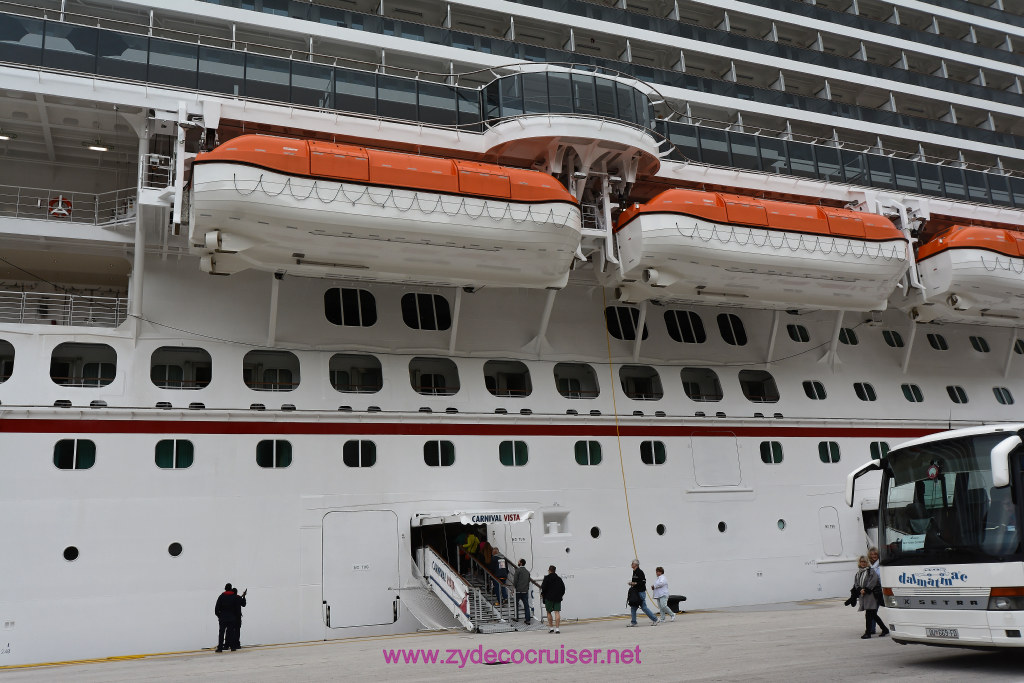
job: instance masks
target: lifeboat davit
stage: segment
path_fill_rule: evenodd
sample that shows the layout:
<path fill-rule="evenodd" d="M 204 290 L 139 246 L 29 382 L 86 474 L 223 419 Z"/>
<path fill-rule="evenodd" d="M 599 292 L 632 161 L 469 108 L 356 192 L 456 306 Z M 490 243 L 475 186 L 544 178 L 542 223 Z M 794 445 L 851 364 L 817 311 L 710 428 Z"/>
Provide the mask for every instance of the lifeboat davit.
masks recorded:
<path fill-rule="evenodd" d="M 774 308 L 812 307 L 848 310 L 883 310 L 909 264 L 908 240 L 889 220 L 876 214 L 685 189 L 664 190 L 647 203 L 634 205 L 621 213 L 615 228 L 623 281 L 618 289 L 620 301 L 673 300 L 696 303 L 731 302 L 738 305 Z"/>
<path fill-rule="evenodd" d="M 191 181 L 190 230 L 193 245 L 204 245 L 203 270 L 226 275 L 248 268 L 308 276 L 463 286 L 563 287 L 581 238 L 581 215 L 578 202 L 554 178 L 543 173 L 488 164 L 369 149 L 351 145 L 244 134 L 196 157 Z"/>
<path fill-rule="evenodd" d="M 998 325 L 1018 326 L 1024 318 L 1024 234 L 1007 229 L 966 226 L 952 226 L 918 248 L 917 257 L 918 269 L 926 300 L 915 307 L 915 317 L 922 320 L 969 321 Z"/>

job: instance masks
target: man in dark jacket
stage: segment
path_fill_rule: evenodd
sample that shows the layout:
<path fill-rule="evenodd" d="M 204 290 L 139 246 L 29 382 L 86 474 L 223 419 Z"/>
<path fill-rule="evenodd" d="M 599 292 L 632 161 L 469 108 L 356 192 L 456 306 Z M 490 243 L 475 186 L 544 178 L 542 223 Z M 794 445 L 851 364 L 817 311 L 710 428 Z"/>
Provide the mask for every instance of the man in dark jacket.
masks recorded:
<path fill-rule="evenodd" d="M 639 598 L 639 604 L 635 605 L 630 605 L 631 613 L 631 623 L 626 625 L 633 627 L 637 626 L 636 616 L 638 607 L 652 620 L 652 625 L 658 625 L 658 621 L 651 609 L 648 606 L 646 602 L 646 580 L 645 573 L 640 569 L 638 560 L 634 559 L 631 565 L 633 571 L 631 580 L 628 585 L 637 591 Z"/>
<path fill-rule="evenodd" d="M 564 581 L 556 573 L 556 567 L 551 565 L 541 584 L 541 596 L 544 601 L 548 616 L 549 633 L 560 633 L 560 610 L 565 591 Z M 554 616 L 554 624 L 551 623 Z"/>
<path fill-rule="evenodd" d="M 242 616 L 242 608 L 246 606 L 246 590 L 239 596 L 236 588 L 227 582 L 224 592 L 218 598 L 215 605 L 215 614 L 218 618 L 219 626 L 218 645 L 215 652 L 222 652 L 226 647 L 234 651 L 240 647 L 240 631 Z"/>
<path fill-rule="evenodd" d="M 526 565 L 525 559 L 519 559 L 519 565 L 515 570 L 513 578 L 513 585 L 515 592 L 517 619 L 518 617 L 519 604 L 522 603 L 525 613 L 525 618 L 524 622 L 527 626 L 531 624 L 531 613 L 529 599 L 529 593 L 531 582 L 530 572 Z"/>

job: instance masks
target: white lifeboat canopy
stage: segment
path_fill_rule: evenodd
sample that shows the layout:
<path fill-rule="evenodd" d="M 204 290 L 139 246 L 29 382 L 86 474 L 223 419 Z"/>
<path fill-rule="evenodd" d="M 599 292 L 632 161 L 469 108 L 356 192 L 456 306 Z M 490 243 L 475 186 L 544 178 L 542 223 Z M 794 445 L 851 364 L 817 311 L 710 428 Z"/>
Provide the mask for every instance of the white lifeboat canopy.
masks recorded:
<path fill-rule="evenodd" d="M 369 149 L 352 145 L 244 134 L 196 157 L 193 169 L 190 212 L 192 245 L 203 245 L 203 269 L 214 274 L 229 274 L 249 268 L 297 275 L 420 284 L 546 288 L 564 288 L 582 234 L 579 203 L 556 179 L 544 173 L 489 164 Z"/>
<path fill-rule="evenodd" d="M 1015 327 L 1024 325 L 1024 234 L 1010 229 L 955 225 L 937 234 L 918 249 L 917 262 L 925 297 L 923 302 L 915 304 L 911 312 L 915 319 L 938 322 L 966 322 Z"/>
<path fill-rule="evenodd" d="M 652 299 L 784 309 L 805 307 L 865 311 L 886 309 L 887 301 L 911 262 L 906 238 L 890 221 L 878 214 L 686 189 L 664 191 L 645 204 L 637 204 L 622 212 L 616 224 L 616 238 L 622 267 L 619 301 L 635 302 Z"/>

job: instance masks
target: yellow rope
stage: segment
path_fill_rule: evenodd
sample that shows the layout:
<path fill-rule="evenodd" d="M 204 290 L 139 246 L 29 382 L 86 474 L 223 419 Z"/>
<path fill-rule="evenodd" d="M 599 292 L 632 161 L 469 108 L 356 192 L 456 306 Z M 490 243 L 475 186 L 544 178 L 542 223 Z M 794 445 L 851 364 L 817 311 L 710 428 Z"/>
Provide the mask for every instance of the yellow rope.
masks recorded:
<path fill-rule="evenodd" d="M 616 386 L 612 361 L 610 335 L 606 321 L 605 328 L 609 373 L 610 377 L 613 406 L 613 414 L 619 457 L 624 499 L 626 508 L 627 519 L 635 558 L 639 559 L 631 518 L 628 491 L 624 469 L 624 463 L 616 396 Z M 603 305 L 602 316 L 606 318 L 607 305 L 606 290 L 602 286 L 602 301 Z M 636 334 L 642 334 L 642 330 L 637 330 Z"/>

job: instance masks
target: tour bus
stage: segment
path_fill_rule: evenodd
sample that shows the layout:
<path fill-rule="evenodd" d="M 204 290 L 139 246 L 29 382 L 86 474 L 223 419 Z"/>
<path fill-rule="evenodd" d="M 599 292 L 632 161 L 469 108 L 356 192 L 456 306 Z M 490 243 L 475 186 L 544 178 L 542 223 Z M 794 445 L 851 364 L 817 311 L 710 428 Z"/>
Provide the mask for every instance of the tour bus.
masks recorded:
<path fill-rule="evenodd" d="M 882 472 L 878 508 L 878 535 L 881 581 L 886 609 L 880 613 L 889 625 L 894 642 L 960 647 L 1024 647 L 1024 556 L 1021 551 L 1021 520 L 1024 485 L 1023 449 L 1024 424 L 1004 424 L 961 429 L 938 433 L 901 444 L 887 454 L 856 469 L 847 476 L 846 503 L 853 506 L 856 479 L 872 471 Z"/>

